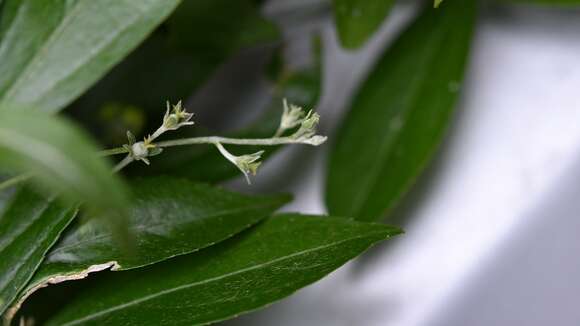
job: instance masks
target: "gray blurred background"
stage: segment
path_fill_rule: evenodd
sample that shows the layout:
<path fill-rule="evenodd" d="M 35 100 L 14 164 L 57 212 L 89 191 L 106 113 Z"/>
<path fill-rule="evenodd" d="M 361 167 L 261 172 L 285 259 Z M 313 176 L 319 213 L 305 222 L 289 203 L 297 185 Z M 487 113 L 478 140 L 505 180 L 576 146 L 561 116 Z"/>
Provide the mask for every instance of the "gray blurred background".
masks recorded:
<path fill-rule="evenodd" d="M 385 222 L 404 227 L 406 234 L 377 247 L 321 281 L 262 311 L 244 316 L 226 325 L 360 325 L 364 326 L 535 325 L 580 325 L 580 259 L 580 220 L 577 215 L 580 205 L 580 10 L 513 5 L 490 5 L 481 12 L 467 77 L 454 123 L 435 160 L 400 208 Z M 338 45 L 326 1 L 276 0 L 269 2 L 265 10 L 268 15 L 283 24 L 292 43 L 286 54 L 297 64 L 308 59 L 308 31 L 320 29 L 323 35 L 325 66 L 324 96 L 317 110 L 322 114 L 322 133 L 331 137 L 356 86 L 365 75 L 382 49 L 404 27 L 415 10 L 414 0 L 398 4 L 379 34 L 361 51 L 346 54 Z M 284 210 L 308 213 L 325 213 L 323 194 L 327 147 L 315 148 L 290 147 L 266 163 L 250 189 L 240 179 L 230 183 L 228 187 L 250 192 L 283 191 L 294 193 L 296 200 Z M 246 74 L 264 61 L 260 54 L 246 55 L 236 59 L 238 64 L 225 67 L 209 86 L 191 101 L 193 109 L 224 104 L 234 97 L 212 94 L 212 88 L 223 90 L 224 78 L 239 70 L 239 63 L 246 61 Z M 232 87 L 245 94 L 247 103 L 264 103 L 264 90 Z M 294 6 L 312 6 L 311 16 L 288 17 Z M 212 120 L 201 111 L 201 119 Z"/>

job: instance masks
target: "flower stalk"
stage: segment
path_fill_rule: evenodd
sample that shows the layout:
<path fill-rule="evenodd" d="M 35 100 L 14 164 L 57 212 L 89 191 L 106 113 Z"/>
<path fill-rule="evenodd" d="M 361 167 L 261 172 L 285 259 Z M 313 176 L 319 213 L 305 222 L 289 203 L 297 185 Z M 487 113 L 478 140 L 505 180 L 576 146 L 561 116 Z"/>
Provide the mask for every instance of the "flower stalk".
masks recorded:
<path fill-rule="evenodd" d="M 193 125 L 193 114 L 183 109 L 181 101 L 172 107 L 168 101 L 162 125 L 151 135 L 145 137 L 143 141 L 137 141 L 134 135 L 129 130 L 127 134 L 128 142 L 121 147 L 100 151 L 100 156 L 108 156 L 122 154 L 128 154 L 113 168 L 113 172 L 118 172 L 133 162 L 140 161 L 148 165 L 150 164 L 149 158 L 161 154 L 164 148 L 178 146 L 209 144 L 215 145 L 222 156 L 237 167 L 243 174 L 247 182 L 251 184 L 250 175 L 255 175 L 260 164 L 260 159 L 264 151 L 260 151 L 250 154 L 236 156 L 225 149 L 224 145 L 261 146 L 271 146 L 291 144 L 304 144 L 314 146 L 318 146 L 324 143 L 328 137 L 315 134 L 320 119 L 319 115 L 311 110 L 307 113 L 303 108 L 289 103 L 284 98 L 283 103 L 283 111 L 279 126 L 273 137 L 269 138 L 255 138 L 251 139 L 214 136 L 185 138 L 162 141 L 156 141 L 159 137 L 167 132 L 177 130 L 184 127 Z M 0 183 L 0 190 L 19 182 L 27 180 L 31 175 L 23 175 L 12 178 Z"/>

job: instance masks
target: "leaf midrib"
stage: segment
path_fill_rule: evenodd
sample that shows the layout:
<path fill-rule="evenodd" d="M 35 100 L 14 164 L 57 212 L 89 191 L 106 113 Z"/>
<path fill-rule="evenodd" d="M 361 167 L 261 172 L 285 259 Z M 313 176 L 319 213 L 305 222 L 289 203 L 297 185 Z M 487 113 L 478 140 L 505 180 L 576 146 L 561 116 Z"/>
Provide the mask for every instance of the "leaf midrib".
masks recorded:
<path fill-rule="evenodd" d="M 217 281 L 240 274 L 265 267 L 280 262 L 299 256 L 322 250 L 351 241 L 368 238 L 373 236 L 386 234 L 386 232 L 373 232 L 363 236 L 355 237 L 308 249 L 304 250 L 285 256 L 281 257 L 262 263 L 222 275 L 193 283 L 181 285 L 176 287 L 160 291 L 125 303 L 87 316 L 79 319 L 62 324 L 62 326 L 71 325 L 77 325 L 110 313 L 115 311 L 124 309 L 156 298 L 161 296 L 193 287 Z"/>
<path fill-rule="evenodd" d="M 378 152 L 378 158 L 374 163 L 369 173 L 365 174 L 368 176 L 365 180 L 366 187 L 361 187 L 361 191 L 354 197 L 352 207 L 353 207 L 351 215 L 356 216 L 360 215 L 361 208 L 368 199 L 370 193 L 375 189 L 378 182 L 380 181 L 378 177 L 384 169 L 384 159 L 388 156 L 389 152 L 388 150 L 392 145 L 397 143 L 403 133 L 399 131 L 393 138 L 392 142 L 383 142 L 383 143 Z M 421 74 L 415 78 L 416 82 L 413 82 L 416 86 L 410 94 L 416 94 L 420 93 L 424 86 L 425 74 Z M 434 60 L 434 55 L 428 56 L 432 54 L 439 52 L 432 47 L 432 50 L 427 52 L 424 65 L 429 66 L 429 63 Z M 410 103 L 409 106 L 413 106 L 416 101 L 418 101 L 417 96 L 409 95 L 405 102 Z M 440 35 L 433 38 L 432 40 L 433 44 L 438 39 L 442 37 Z M 408 110 L 404 110 L 403 114 L 407 117 L 409 112 Z M 440 34 L 441 32 L 437 30 L 436 34 Z M 406 124 L 407 120 L 402 123 Z M 422 71 L 420 68 L 418 71 Z"/>
<path fill-rule="evenodd" d="M 65 17 L 50 35 L 42 46 L 28 62 L 25 68 L 2 97 L 4 99 L 14 95 L 22 83 L 29 79 L 30 72 L 37 62 L 41 61 L 48 51 L 54 45 L 54 39 L 58 38 L 61 34 L 81 11 L 81 3 L 88 3 L 82 0 L 77 0 L 69 10 Z M 124 32 L 139 19 L 139 15 L 133 15 L 134 19 L 130 20 L 125 25 L 120 25 L 116 32 L 101 40 L 83 60 L 78 61 L 76 65 L 71 69 L 67 75 L 62 78 L 54 80 L 49 86 L 45 88 L 42 94 L 45 94 L 52 90 L 69 76 L 71 76 L 99 54 L 102 49 L 118 36 Z M 143 14 L 142 7 L 134 6 L 138 10 Z"/>

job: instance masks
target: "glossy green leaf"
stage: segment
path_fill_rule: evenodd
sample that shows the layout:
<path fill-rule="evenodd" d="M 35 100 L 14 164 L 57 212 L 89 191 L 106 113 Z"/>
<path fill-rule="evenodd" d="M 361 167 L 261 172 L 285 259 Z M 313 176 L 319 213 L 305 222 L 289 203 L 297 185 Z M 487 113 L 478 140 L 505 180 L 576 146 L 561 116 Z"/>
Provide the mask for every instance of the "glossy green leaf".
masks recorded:
<path fill-rule="evenodd" d="M 33 173 L 35 180 L 53 192 L 62 193 L 64 197 L 73 202 L 83 202 L 96 214 L 106 214 L 110 216 L 122 217 L 128 202 L 124 184 L 116 176 L 111 173 L 111 168 L 104 159 L 97 155 L 97 148 L 83 132 L 67 121 L 55 116 L 21 107 L 7 106 L 0 105 L 0 172 L 24 172 Z M 110 221 L 116 220 L 111 217 Z"/>
<path fill-rule="evenodd" d="M 60 234 L 76 214 L 76 209 L 40 195 L 28 189 L 20 189 L 16 191 L 12 191 L 6 206 L 0 214 L 0 317 L 9 305 L 13 301 L 31 278 L 50 248 L 57 240 Z"/>
<path fill-rule="evenodd" d="M 380 225 L 362 223 L 344 219 L 294 215 L 293 214 L 274 217 L 241 235 L 221 244 L 192 255 L 187 255 L 135 271 L 118 273 L 82 292 L 70 305 L 65 306 L 47 325 L 100 325 L 105 324 L 118 325 L 202 325 L 230 318 L 261 307 L 287 296 L 299 289 L 318 280 L 366 250 L 369 246 L 390 236 L 398 234 L 399 230 Z"/>
<path fill-rule="evenodd" d="M 350 49 L 354 49 L 363 45 L 373 34 L 376 31 L 387 16 L 393 4 L 394 0 L 333 0 L 333 7 L 335 24 L 339 38 L 343 47 Z"/>
<path fill-rule="evenodd" d="M 449 123 L 462 82 L 474 26 L 476 1 L 447 0 L 439 9 L 428 8 L 381 58 L 356 96 L 335 140 L 335 145 L 331 155 L 327 180 L 326 201 L 331 214 L 349 216 L 368 221 L 381 219 L 396 203 L 409 188 L 425 167 L 437 148 Z"/>
<path fill-rule="evenodd" d="M 110 230 L 99 220 L 93 219 L 85 224 L 80 224 L 67 231 L 62 240 L 52 249 L 22 296 L 25 297 L 44 284 L 84 277 L 86 273 L 111 268 L 115 270 L 127 270 L 152 264 L 176 256 L 193 252 L 221 241 L 247 228 L 270 215 L 290 199 L 286 195 L 256 197 L 239 194 L 185 180 L 166 177 L 139 179 L 133 183 L 134 196 L 135 200 L 130 210 L 129 231 L 133 238 L 134 247 L 128 251 L 123 251 L 113 242 Z"/>
<path fill-rule="evenodd" d="M 135 199 L 130 211 L 129 228 L 134 239 L 135 247 L 131 252 L 125 254 L 119 250 L 111 240 L 111 232 L 98 220 L 92 220 L 68 231 L 61 242 L 51 251 L 38 275 L 60 274 L 64 271 L 73 272 L 85 269 L 89 266 L 114 261 L 118 264 L 116 269 L 122 270 L 145 266 L 175 256 L 191 252 L 213 244 L 231 236 L 267 217 L 290 200 L 287 195 L 257 197 L 244 195 L 185 180 L 166 177 L 156 177 L 136 180 L 132 185 Z"/>
<path fill-rule="evenodd" d="M 32 104 L 45 111 L 57 111 L 79 95 L 133 49 L 156 26 L 177 6 L 180 0 L 102 0 L 96 1 L 74 0 L 6 0 L 0 21 L 0 103 Z"/>

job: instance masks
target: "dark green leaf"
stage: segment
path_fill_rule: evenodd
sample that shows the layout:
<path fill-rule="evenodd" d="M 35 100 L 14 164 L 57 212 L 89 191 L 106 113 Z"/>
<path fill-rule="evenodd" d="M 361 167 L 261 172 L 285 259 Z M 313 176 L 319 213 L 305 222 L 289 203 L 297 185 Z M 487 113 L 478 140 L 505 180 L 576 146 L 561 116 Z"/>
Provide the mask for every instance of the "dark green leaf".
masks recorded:
<path fill-rule="evenodd" d="M 354 49 L 363 45 L 379 27 L 389 12 L 394 1 L 392 0 L 333 0 L 333 8 L 336 28 L 340 40 L 344 48 Z"/>
<path fill-rule="evenodd" d="M 545 5 L 550 6 L 576 6 L 580 5 L 580 0 L 497 0 L 498 2 L 503 3 L 507 3 L 530 4 Z"/>
<path fill-rule="evenodd" d="M 191 255 L 187 255 L 135 271 L 119 273 L 85 291 L 51 320 L 48 325 L 100 325 L 104 324 L 119 325 L 202 325 L 230 318 L 245 312 L 259 308 L 289 295 L 301 288 L 316 281 L 367 249 L 371 245 L 388 237 L 399 233 L 399 230 L 380 225 L 361 223 L 339 218 L 335 219 L 295 215 L 284 215 L 270 219 L 247 232 L 224 243 Z"/>
<path fill-rule="evenodd" d="M 70 123 L 55 116 L 29 109 L 18 107 L 0 105 L 0 171 L 31 172 L 40 183 L 53 192 L 61 193 L 69 200 L 75 202 L 83 202 L 97 214 L 107 213 L 108 216 L 122 217 L 128 202 L 124 185 L 118 178 L 111 173 L 111 169 L 105 160 L 97 155 L 97 148 L 83 132 Z"/>
<path fill-rule="evenodd" d="M 48 199 L 28 189 L 21 189 L 11 194 L 8 203 L 0 215 L 0 317 L 9 305 L 13 301 L 31 278 L 51 246 L 56 242 L 60 234 L 76 214 L 76 208 L 64 206 L 53 199 Z"/>
<path fill-rule="evenodd" d="M 357 95 L 335 140 L 335 146 L 331 154 L 327 184 L 327 204 L 331 214 L 351 216 L 368 221 L 380 219 L 402 196 L 425 167 L 443 137 L 453 111 L 463 77 L 474 24 L 476 1 L 447 0 L 439 9 L 428 8 L 382 57 Z"/>
<path fill-rule="evenodd" d="M 102 0 L 96 1 L 74 0 L 6 0 L 0 21 L 0 102 L 32 104 L 45 111 L 57 111 L 79 95 L 136 46 L 157 25 L 177 6 L 180 0 Z"/>
<path fill-rule="evenodd" d="M 171 32 L 170 41 L 175 46 L 205 58 L 221 58 L 225 54 L 230 54 L 242 48 L 260 44 L 277 42 L 280 37 L 277 27 L 262 17 L 255 1 L 251 0 L 199 0 L 195 1 L 184 1 L 177 11 L 170 18 L 167 23 Z"/>
<path fill-rule="evenodd" d="M 269 216 L 277 209 L 288 201 L 288 196 L 253 197 L 234 193 L 181 179 L 175 179 L 167 177 L 157 177 L 137 180 L 133 185 L 135 201 L 130 211 L 129 230 L 133 237 L 134 249 L 128 252 L 120 250 L 112 240 L 112 234 L 98 219 L 92 219 L 87 224 L 78 225 L 66 232 L 62 240 L 50 252 L 39 270 L 27 287 L 24 296 L 28 295 L 43 284 L 53 283 L 55 279 L 63 280 L 84 277 L 88 271 L 96 271 L 108 268 L 116 270 L 127 270 L 155 263 L 176 256 L 190 253 L 224 240 Z"/>

